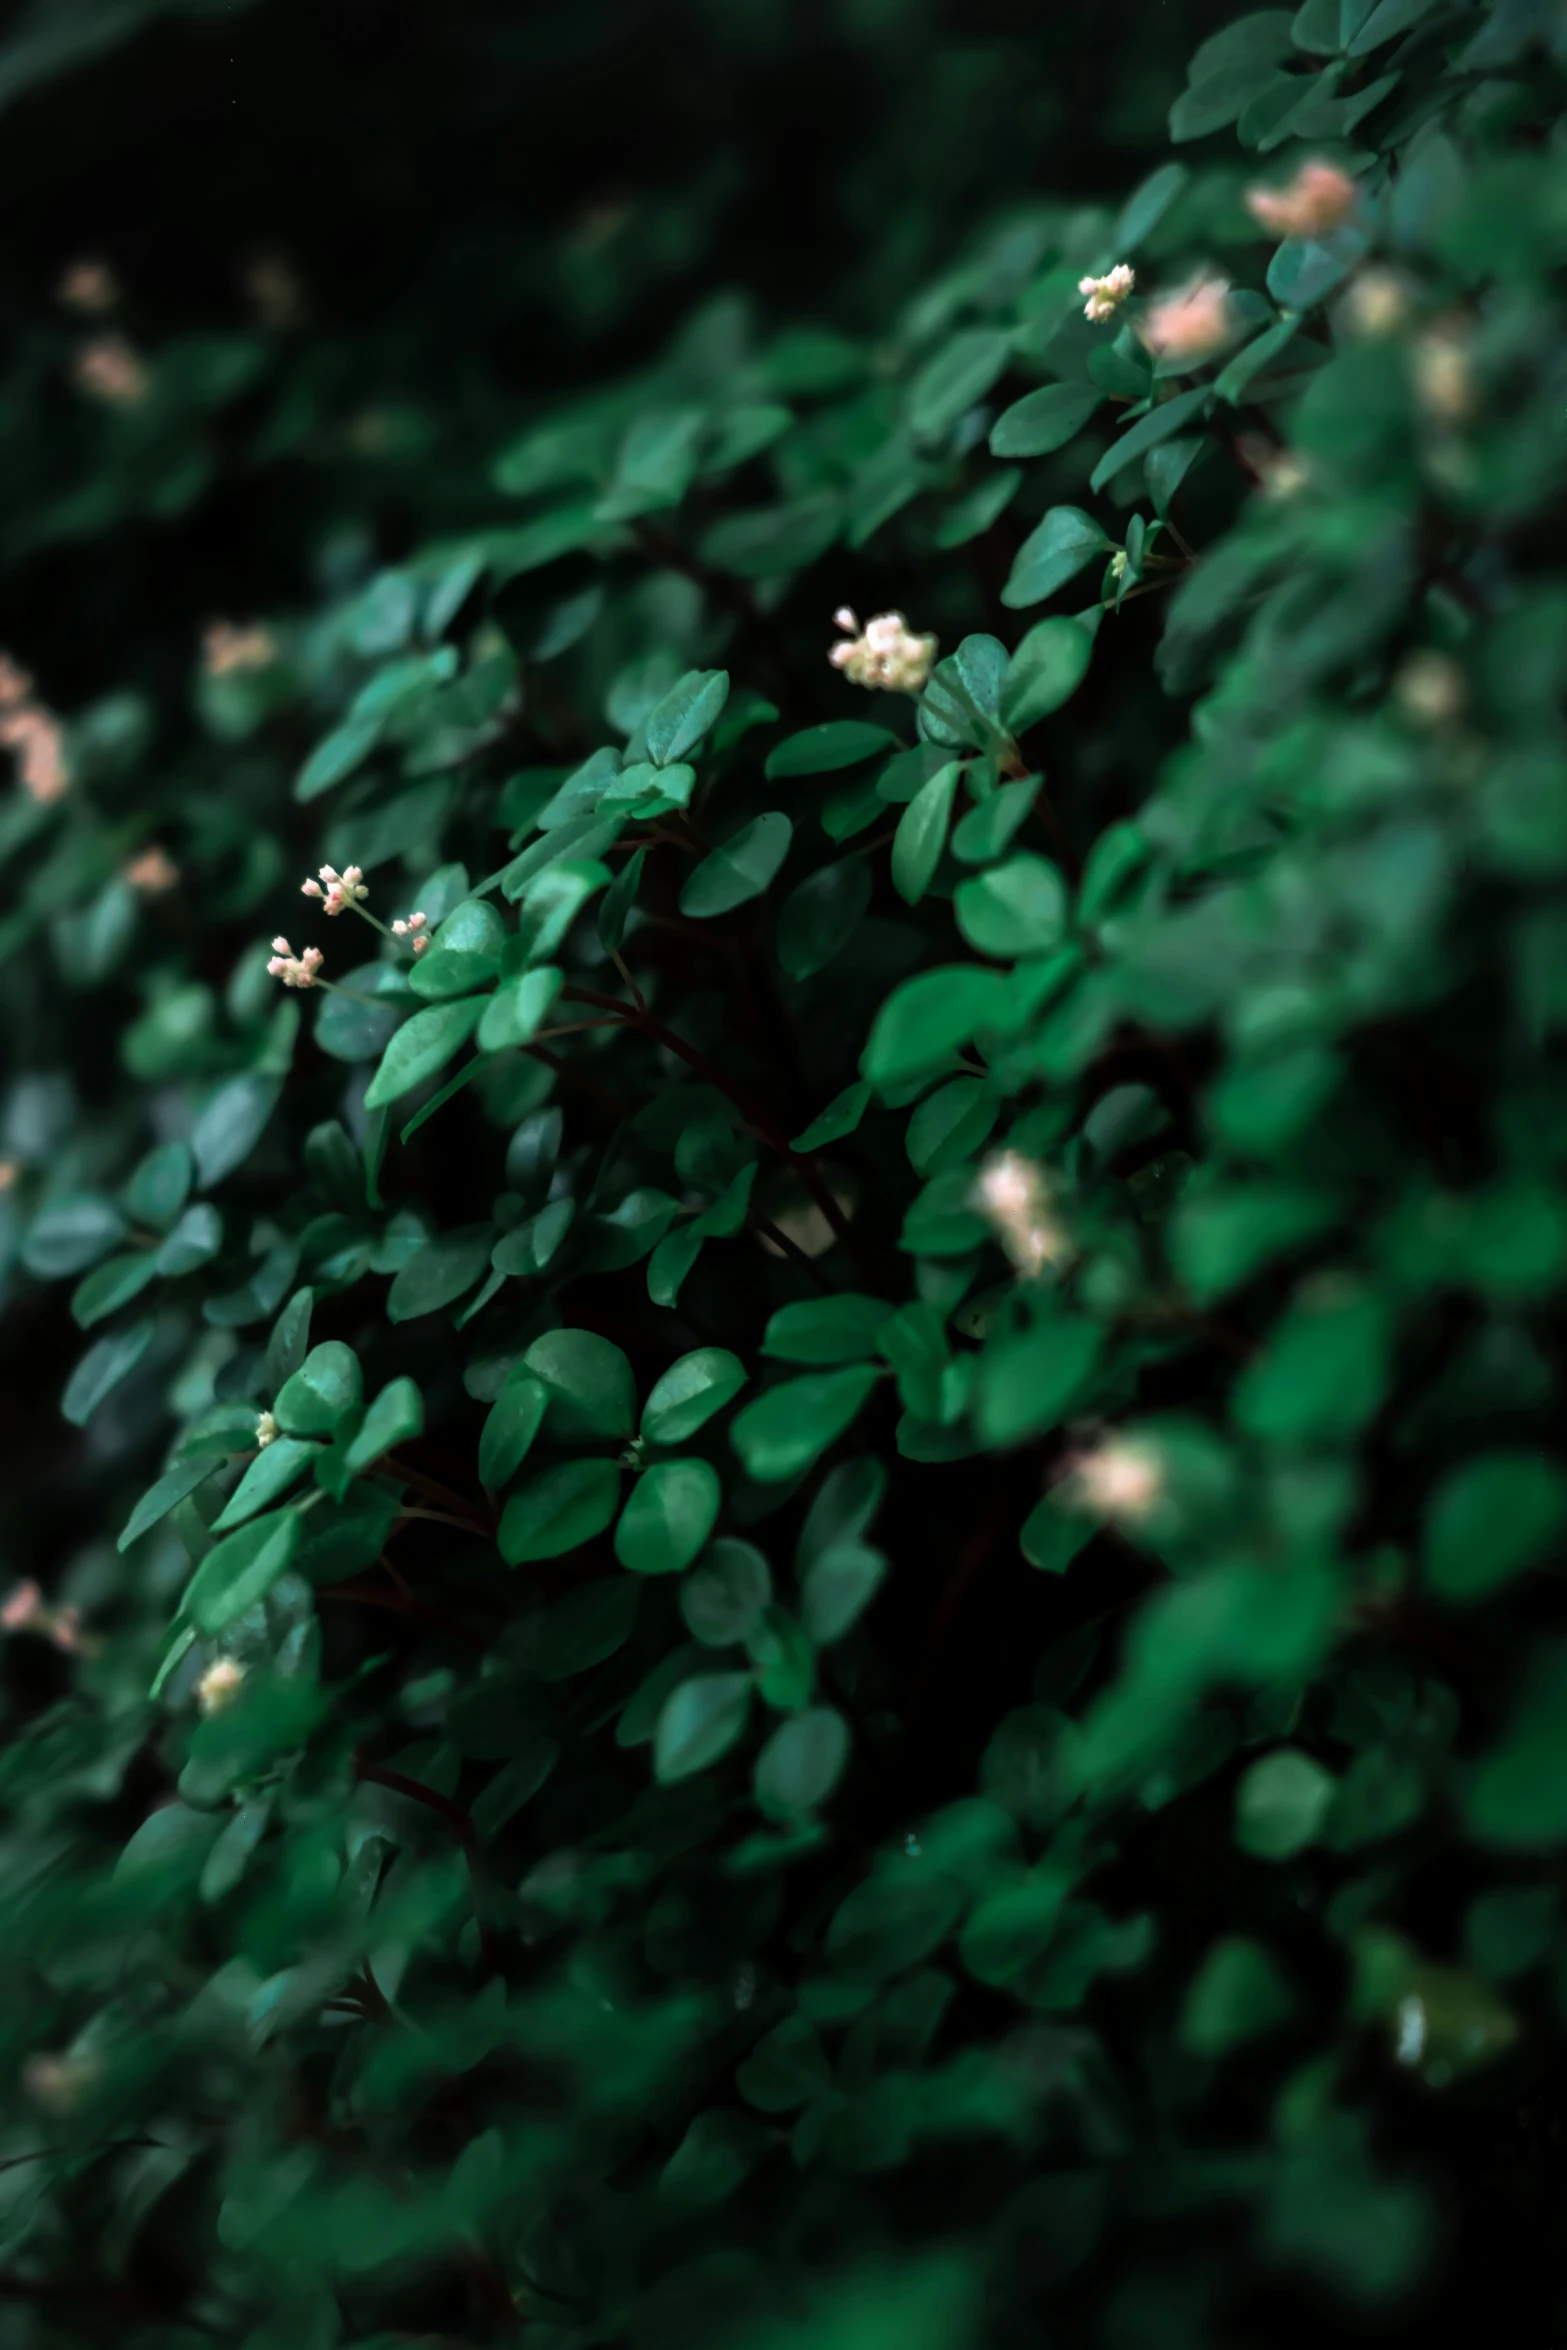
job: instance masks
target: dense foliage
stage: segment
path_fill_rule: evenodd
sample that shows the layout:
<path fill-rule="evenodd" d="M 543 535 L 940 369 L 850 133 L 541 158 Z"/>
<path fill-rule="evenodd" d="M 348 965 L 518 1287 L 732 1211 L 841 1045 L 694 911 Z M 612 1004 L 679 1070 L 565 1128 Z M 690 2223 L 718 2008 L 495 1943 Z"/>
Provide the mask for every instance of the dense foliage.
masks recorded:
<path fill-rule="evenodd" d="M 1168 153 L 1141 151 L 1173 11 L 1130 10 L 1084 195 L 1094 32 L 961 34 L 936 11 L 671 7 L 709 67 L 604 97 L 623 157 L 567 216 L 507 159 L 510 104 L 569 147 L 617 43 L 634 82 L 646 21 L 604 6 L 450 12 L 440 52 L 376 50 L 342 136 L 371 184 L 410 54 L 438 131 L 472 140 L 476 212 L 409 210 L 408 280 L 354 311 L 352 206 L 287 261 L 235 201 L 255 325 L 156 262 L 153 226 L 12 283 L 0 432 L 8 515 L 0 701 L 7 1080 L 0 1121 L 6 1435 L 0 2349 L 485 2343 L 1136 2350 L 1426 2335 L 1436 2316 L 1527 2342 L 1567 2339 L 1567 2295 L 1531 2265 L 1561 2213 L 1567 1725 L 1560 1335 L 1567 1252 L 1567 149 L 1560 0 L 1313 0 L 1220 25 L 1169 88 Z M 0 95 L 42 177 L 71 104 L 106 126 L 137 34 L 160 74 L 228 42 L 279 89 L 310 11 L 32 3 L 0 52 Z M 804 87 L 792 226 L 761 126 Z M 299 103 L 303 155 L 356 68 Z"/>

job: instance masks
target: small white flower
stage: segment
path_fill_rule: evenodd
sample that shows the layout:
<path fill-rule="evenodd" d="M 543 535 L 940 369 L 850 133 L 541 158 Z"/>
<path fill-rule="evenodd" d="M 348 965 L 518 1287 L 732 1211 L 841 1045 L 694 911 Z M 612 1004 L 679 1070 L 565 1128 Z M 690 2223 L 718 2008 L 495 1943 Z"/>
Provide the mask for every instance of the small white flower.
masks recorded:
<path fill-rule="evenodd" d="M 1246 191 L 1246 206 L 1262 228 L 1279 238 L 1319 239 L 1342 227 L 1356 208 L 1357 192 L 1355 180 L 1335 166 L 1319 160 L 1304 163 L 1286 189 L 1270 189 L 1258 186 Z"/>
<path fill-rule="evenodd" d="M 1139 1524 L 1148 1519 L 1163 1497 L 1165 1484 L 1163 1461 L 1150 1444 L 1121 1436 L 1109 1436 L 1078 1460 L 1061 1487 L 1062 1497 L 1069 1506 L 1095 1514 L 1114 1523 Z"/>
<path fill-rule="evenodd" d="M 1226 281 L 1202 274 L 1154 305 L 1139 328 L 1143 341 L 1157 358 L 1192 365 L 1210 357 L 1232 340 L 1235 322 Z"/>
<path fill-rule="evenodd" d="M 354 906 L 368 897 L 368 886 L 364 883 L 361 869 L 352 864 L 340 874 L 328 864 L 320 868 L 320 880 L 308 879 L 302 884 L 302 895 L 324 899 L 324 910 L 330 916 L 335 916 L 348 907 Z"/>
<path fill-rule="evenodd" d="M 924 688 L 937 653 L 937 637 L 912 633 L 902 612 L 890 612 L 873 617 L 861 632 L 854 610 L 845 606 L 834 613 L 835 623 L 850 641 L 831 647 L 828 658 L 852 682 L 869 689 L 919 693 Z"/>
<path fill-rule="evenodd" d="M 1344 313 L 1349 326 L 1358 334 L 1379 338 L 1393 334 L 1409 316 L 1411 305 L 1409 293 L 1403 282 L 1392 272 L 1385 269 L 1369 268 L 1359 272 L 1351 282 L 1344 299 Z"/>
<path fill-rule="evenodd" d="M 427 918 L 424 912 L 416 910 L 405 919 L 399 918 L 392 923 L 391 929 L 394 936 L 407 941 L 416 956 L 424 952 L 430 942 L 426 928 Z"/>
<path fill-rule="evenodd" d="M 27 2057 L 22 2069 L 22 2086 L 33 2102 L 47 2112 L 62 2117 L 70 2113 L 93 2084 L 101 2069 L 99 2061 L 91 2055 L 60 2055 L 37 2053 Z"/>
<path fill-rule="evenodd" d="M 1017 1269 L 1032 1279 L 1071 1254 L 1070 1236 L 1051 1210 L 1051 1183 L 1045 1169 L 1015 1150 L 1004 1150 L 991 1156 L 982 1167 L 973 1192 L 974 1205 L 990 1224 Z"/>
<path fill-rule="evenodd" d="M 1418 724 L 1434 727 L 1449 724 L 1458 718 L 1465 704 L 1465 682 L 1462 670 L 1449 656 L 1429 648 L 1411 653 L 1402 664 L 1393 681 L 1394 694 L 1407 715 Z"/>
<path fill-rule="evenodd" d="M 279 978 L 286 987 L 304 989 L 315 985 L 324 957 L 320 948 L 308 947 L 296 958 L 286 938 L 279 936 L 273 940 L 273 954 L 267 965 L 269 975 Z"/>
<path fill-rule="evenodd" d="M 1100 323 L 1112 317 L 1134 288 L 1135 272 L 1130 265 L 1121 263 L 1102 276 L 1086 275 L 1079 282 L 1079 292 L 1086 296 L 1084 315 L 1091 322 Z"/>
<path fill-rule="evenodd" d="M 197 1703 L 204 1714 L 210 1715 L 225 1708 L 234 1702 L 245 1677 L 245 1667 L 232 1658 L 219 1658 L 206 1669 L 197 1685 Z"/>
<path fill-rule="evenodd" d="M 271 1411 L 264 1411 L 258 1416 L 255 1432 L 255 1440 L 258 1448 L 265 1448 L 277 1439 L 279 1432 L 277 1420 Z"/>

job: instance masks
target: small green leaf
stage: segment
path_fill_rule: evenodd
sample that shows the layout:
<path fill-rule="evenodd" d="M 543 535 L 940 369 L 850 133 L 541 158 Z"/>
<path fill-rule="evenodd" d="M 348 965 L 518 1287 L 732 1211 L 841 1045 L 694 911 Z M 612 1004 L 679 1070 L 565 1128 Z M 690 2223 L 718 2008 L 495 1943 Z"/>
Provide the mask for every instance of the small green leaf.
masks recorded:
<path fill-rule="evenodd" d="M 856 1130 L 872 1097 L 872 1088 L 864 1081 L 856 1081 L 839 1094 L 802 1133 L 790 1142 L 791 1151 L 799 1153 L 814 1152 Z"/>
<path fill-rule="evenodd" d="M 1010 608 L 1023 608 L 1042 601 L 1065 584 L 1113 543 L 1093 517 L 1074 507 L 1057 507 L 1050 510 L 1019 550 L 1001 600 Z"/>
<path fill-rule="evenodd" d="M 301 1366 L 307 1353 L 314 1300 L 314 1289 L 305 1287 L 294 1293 L 283 1308 L 268 1340 L 265 1359 L 266 1391 L 274 1394 Z"/>
<path fill-rule="evenodd" d="M 803 1572 L 802 1605 L 805 1629 L 816 1646 L 828 1646 L 844 1636 L 868 1606 L 887 1575 L 887 1560 L 880 1552 L 847 1538 L 829 1547 L 810 1559 Z"/>
<path fill-rule="evenodd" d="M 544 1334 L 527 1351 L 523 1360 L 528 1371 L 541 1382 L 547 1392 L 549 1433 L 558 1442 L 629 1439 L 635 1424 L 637 1389 L 629 1360 L 618 1346 L 594 1332 L 562 1328 Z"/>
<path fill-rule="evenodd" d="M 499 1547 L 508 1564 L 517 1565 L 561 1556 L 603 1533 L 613 1521 L 619 1504 L 620 1471 L 612 1461 L 589 1459 L 569 1462 L 544 1472 L 511 1496 L 504 1511 L 499 1532 Z"/>
<path fill-rule="evenodd" d="M 364 1098 L 367 1110 L 395 1101 L 432 1076 L 475 1031 L 487 1000 L 477 996 L 430 1006 L 407 1021 L 390 1040 Z"/>
<path fill-rule="evenodd" d="M 974 1037 L 1005 1025 L 1009 1003 L 1006 980 L 1001 974 L 972 966 L 942 966 L 905 982 L 881 1005 L 861 1059 L 862 1072 L 872 1085 L 884 1091 L 939 1065 Z"/>
<path fill-rule="evenodd" d="M 163 1474 L 140 1498 L 118 1538 L 117 1549 L 123 1552 L 223 1465 L 221 1454 L 206 1454 L 177 1463 Z"/>
<path fill-rule="evenodd" d="M 198 1188 L 206 1190 L 243 1164 L 250 1155 L 272 1115 L 283 1090 L 279 1081 L 252 1073 L 233 1078 L 218 1088 L 197 1117 L 190 1137 Z"/>
<path fill-rule="evenodd" d="M 63 1415 L 72 1425 L 84 1427 L 107 1396 L 129 1375 L 150 1344 L 156 1325 L 147 1318 L 100 1340 L 77 1363 L 66 1386 L 61 1406 Z"/>
<path fill-rule="evenodd" d="M 765 773 L 768 781 L 839 771 L 859 764 L 880 753 L 899 748 L 899 738 L 888 729 L 866 720 L 844 720 L 824 723 L 793 734 L 774 747 L 766 762 Z"/>
<path fill-rule="evenodd" d="M 853 1367 L 788 1381 L 758 1397 L 735 1417 L 730 1439 L 748 1474 L 761 1484 L 793 1477 L 813 1463 L 850 1426 L 873 1392 L 880 1375 L 875 1367 Z"/>
<path fill-rule="evenodd" d="M 36 1215 L 20 1253 L 25 1269 L 42 1279 L 55 1279 L 82 1272 L 102 1257 L 126 1231 L 126 1218 L 115 1202 L 96 1194 L 79 1194 L 46 1203 Z"/>
<path fill-rule="evenodd" d="M 960 763 L 952 760 L 929 777 L 906 806 L 898 824 L 891 851 L 891 877 L 899 895 L 911 906 L 919 902 L 935 875 L 945 843 L 950 816 L 962 768 Z"/>
<path fill-rule="evenodd" d="M 362 1376 L 356 1354 L 346 1343 L 333 1340 L 318 1345 L 279 1392 L 273 1409 L 284 1434 L 331 1438 L 342 1420 L 362 1400 Z"/>
<path fill-rule="evenodd" d="M 547 1681 L 572 1678 L 606 1661 L 626 1644 L 635 1628 L 642 1586 L 634 1579 L 610 1574 L 569 1590 L 551 1605 L 539 1633 L 534 1653 L 535 1670 Z"/>
<path fill-rule="evenodd" d="M 961 933 L 976 952 L 1007 960 L 1044 954 L 1060 944 L 1066 929 L 1068 906 L 1066 886 L 1056 866 L 1032 854 L 1023 854 L 959 885 L 954 897 L 954 910 Z"/>
<path fill-rule="evenodd" d="M 319 1445 L 288 1436 L 279 1436 L 256 1454 L 220 1515 L 213 1522 L 213 1532 L 224 1533 L 250 1520 L 273 1506 L 319 1455 Z"/>
<path fill-rule="evenodd" d="M 815 1365 L 832 1365 L 862 1361 L 875 1357 L 879 1336 L 895 1309 L 885 1301 L 869 1296 L 848 1293 L 800 1301 L 777 1310 L 770 1319 L 762 1343 L 762 1353 L 787 1361 Z"/>
<path fill-rule="evenodd" d="M 693 919 L 708 919 L 721 915 L 764 893 L 786 858 L 794 830 L 789 817 L 771 810 L 754 819 L 695 867 L 682 889 L 679 902 L 681 914 Z"/>
<path fill-rule="evenodd" d="M 1174 435 L 1205 411 L 1215 397 L 1211 386 L 1199 385 L 1160 403 L 1128 428 L 1097 463 L 1090 478 L 1090 487 L 1098 491 L 1131 463 Z"/>
<path fill-rule="evenodd" d="M 979 1431 L 986 1445 L 1008 1446 L 1057 1426 L 1082 1395 L 1098 1365 L 1103 1346 L 1103 1331 L 1097 1323 L 1057 1310 L 1019 1334 L 990 1343 L 980 1361 L 976 1411 Z"/>
<path fill-rule="evenodd" d="M 1275 1860 L 1287 1859 L 1315 1840 L 1324 1822 L 1335 1784 L 1330 1774 L 1299 1748 L 1282 1748 L 1251 1765 L 1237 1790 L 1237 1842 L 1254 1856 Z"/>
<path fill-rule="evenodd" d="M 606 952 L 613 955 L 619 952 L 629 915 L 635 904 L 647 853 L 646 848 L 638 848 L 622 867 L 600 904 L 598 919 L 599 938 Z M 481 1023 L 479 1041 L 483 1049 L 485 1042 L 485 1026 Z"/>
<path fill-rule="evenodd" d="M 108 1317 L 139 1294 L 156 1278 L 158 1269 L 153 1254 L 143 1249 L 112 1257 L 85 1276 L 72 1295 L 70 1311 L 78 1326 L 85 1329 Z"/>
<path fill-rule="evenodd" d="M 1232 1936 L 1213 1945 L 1189 1988 L 1178 2030 L 1180 2045 L 1201 2056 L 1218 2057 L 1276 2029 L 1294 2015 L 1296 2002 L 1288 1984 L 1272 1957 L 1262 1946 L 1249 1938 Z"/>
<path fill-rule="evenodd" d="M 771 1576 L 765 1557 L 752 1544 L 732 1538 L 720 1538 L 711 1544 L 705 1557 L 680 1587 L 680 1610 L 692 1637 L 706 1647 L 722 1647 L 746 1640 L 772 1598 Z"/>
<path fill-rule="evenodd" d="M 1553 1547 L 1567 1522 L 1567 1481 L 1557 1467 L 1538 1454 L 1500 1451 L 1451 1470 L 1438 1486 L 1428 1512 L 1425 1535 L 1425 1575 L 1433 1590 L 1451 1601 L 1473 1602 L 1515 1580 Z"/>
<path fill-rule="evenodd" d="M 563 983 L 564 975 L 558 966 L 545 964 L 503 981 L 484 1005 L 476 1039 L 482 1055 L 527 1044 L 542 1027 Z"/>
<path fill-rule="evenodd" d="M 1093 641 L 1088 631 L 1075 619 L 1060 615 L 1046 618 L 1027 633 L 1010 659 L 1001 694 L 1001 713 L 1004 723 L 1016 735 L 1062 706 L 1080 685 L 1092 659 Z"/>
<path fill-rule="evenodd" d="M 831 1794 L 847 1762 L 850 1744 L 848 1726 L 841 1714 L 829 1707 L 812 1707 L 796 1713 L 777 1728 L 757 1759 L 753 1783 L 759 1806 L 772 1817 L 783 1819 L 811 1812 Z"/>
<path fill-rule="evenodd" d="M 708 1462 L 696 1457 L 657 1462 L 637 1480 L 620 1518 L 615 1537 L 615 1554 L 630 1571 L 648 1575 L 677 1573 L 689 1566 L 705 1547 L 720 1506 L 721 1489 L 717 1473 Z"/>
<path fill-rule="evenodd" d="M 206 1636 L 217 1634 L 265 1595 L 291 1567 L 301 1539 L 301 1518 L 293 1509 L 255 1520 L 215 1545 L 201 1562 L 182 1600 L 180 1612 Z"/>
<path fill-rule="evenodd" d="M 909 422 L 914 433 L 926 440 L 944 434 L 990 390 L 1009 364 L 1013 339 L 1007 332 L 976 327 L 958 332 L 929 360 L 914 381 L 909 396 Z"/>
<path fill-rule="evenodd" d="M 679 1685 L 667 1700 L 659 1719 L 654 1741 L 654 1771 L 660 1783 L 669 1783 L 708 1767 L 730 1749 L 743 1733 L 749 1710 L 752 1684 L 750 1673 L 734 1672 L 697 1676 Z"/>
<path fill-rule="evenodd" d="M 509 1481 L 529 1451 L 543 1421 L 550 1390 L 522 1363 L 514 1363 L 488 1416 L 481 1436 L 478 1460 L 479 1483 L 489 1492 L 497 1491 Z"/>
<path fill-rule="evenodd" d="M 728 697 L 730 680 L 725 670 L 687 672 L 658 702 L 642 724 L 647 758 L 660 767 L 685 760 L 719 720 Z"/>
<path fill-rule="evenodd" d="M 739 1357 L 721 1347 L 703 1347 L 680 1357 L 660 1378 L 649 1395 L 642 1414 L 641 1435 L 645 1442 L 666 1446 L 685 1443 L 738 1393 L 749 1377 Z"/>
<path fill-rule="evenodd" d="M 1002 459 L 1025 458 L 1052 453 L 1074 438 L 1102 402 L 1103 395 L 1097 387 L 1072 384 L 1050 384 L 1028 394 L 1004 410 L 991 431 L 989 444 L 992 454 Z"/>
<path fill-rule="evenodd" d="M 777 958 L 792 978 L 804 980 L 830 964 L 849 942 L 871 902 L 872 882 L 868 858 L 853 854 L 820 867 L 793 890 L 780 909 L 777 927 Z"/>
<path fill-rule="evenodd" d="M 354 1475 L 363 1474 L 394 1447 L 422 1434 L 424 1423 L 423 1401 L 418 1387 L 411 1378 L 402 1377 L 389 1382 L 370 1406 L 359 1430 L 348 1447 L 347 1466 Z"/>
<path fill-rule="evenodd" d="M 493 1243 L 492 1227 L 485 1225 L 442 1234 L 416 1249 L 396 1274 L 388 1293 L 386 1305 L 387 1319 L 396 1325 L 436 1311 L 468 1293 L 489 1268 Z"/>

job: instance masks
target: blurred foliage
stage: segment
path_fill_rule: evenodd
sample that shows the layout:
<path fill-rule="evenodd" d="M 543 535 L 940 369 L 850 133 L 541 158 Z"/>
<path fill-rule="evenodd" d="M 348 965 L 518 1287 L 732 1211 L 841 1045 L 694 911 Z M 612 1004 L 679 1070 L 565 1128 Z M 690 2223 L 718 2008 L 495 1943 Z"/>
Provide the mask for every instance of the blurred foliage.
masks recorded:
<path fill-rule="evenodd" d="M 1567 2339 L 1551 2248 L 1562 2211 L 1567 1723 L 1561 1391 L 1567 993 L 1567 188 L 1560 0 L 1321 0 L 1229 21 L 1136 5 L 1047 26 L 1011 4 L 248 6 L 31 0 L 0 46 L 10 212 L 1 399 L 6 1075 L 0 1118 L 4 1494 L 0 2350 L 336 2350 L 402 2341 L 837 2350 L 1170 2350 L 1491 2331 Z"/>

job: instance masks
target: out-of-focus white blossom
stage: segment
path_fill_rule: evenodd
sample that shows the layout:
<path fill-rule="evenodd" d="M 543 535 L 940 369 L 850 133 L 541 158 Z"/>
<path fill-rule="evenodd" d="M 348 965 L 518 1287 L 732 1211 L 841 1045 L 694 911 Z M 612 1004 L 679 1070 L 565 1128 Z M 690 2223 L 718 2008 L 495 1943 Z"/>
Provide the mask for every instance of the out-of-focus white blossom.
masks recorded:
<path fill-rule="evenodd" d="M 1130 265 L 1121 262 L 1103 276 L 1087 275 L 1080 279 L 1078 291 L 1087 297 L 1084 314 L 1090 322 L 1099 323 L 1113 317 L 1135 286 L 1135 272 Z"/>
<path fill-rule="evenodd" d="M 901 611 L 874 616 L 862 630 L 852 609 L 842 606 L 833 617 L 848 641 L 831 647 L 828 658 L 850 681 L 867 688 L 918 694 L 924 688 L 937 652 L 937 637 L 913 633 Z"/>
<path fill-rule="evenodd" d="M 1256 186 L 1247 191 L 1245 201 L 1250 212 L 1264 229 L 1281 238 L 1319 239 L 1345 224 L 1355 209 L 1357 194 L 1355 180 L 1337 167 L 1316 159 L 1303 164 L 1288 185 L 1280 190 Z"/>
<path fill-rule="evenodd" d="M 245 1667 L 233 1658 L 219 1658 L 209 1665 L 198 1682 L 196 1692 L 197 1703 L 203 1713 L 209 1715 L 222 1710 L 234 1702 L 245 1678 Z"/>
<path fill-rule="evenodd" d="M 1194 364 L 1213 355 L 1233 339 L 1234 327 L 1228 284 L 1218 277 L 1203 275 L 1154 304 L 1137 329 L 1145 343 L 1157 358 Z"/>
<path fill-rule="evenodd" d="M 1069 1234 L 1052 1211 L 1050 1178 L 1038 1163 L 1012 1149 L 990 1155 L 980 1170 L 973 1192 L 974 1205 L 990 1224 L 1017 1270 L 1034 1279 L 1050 1266 L 1061 1263 L 1072 1253 Z"/>

